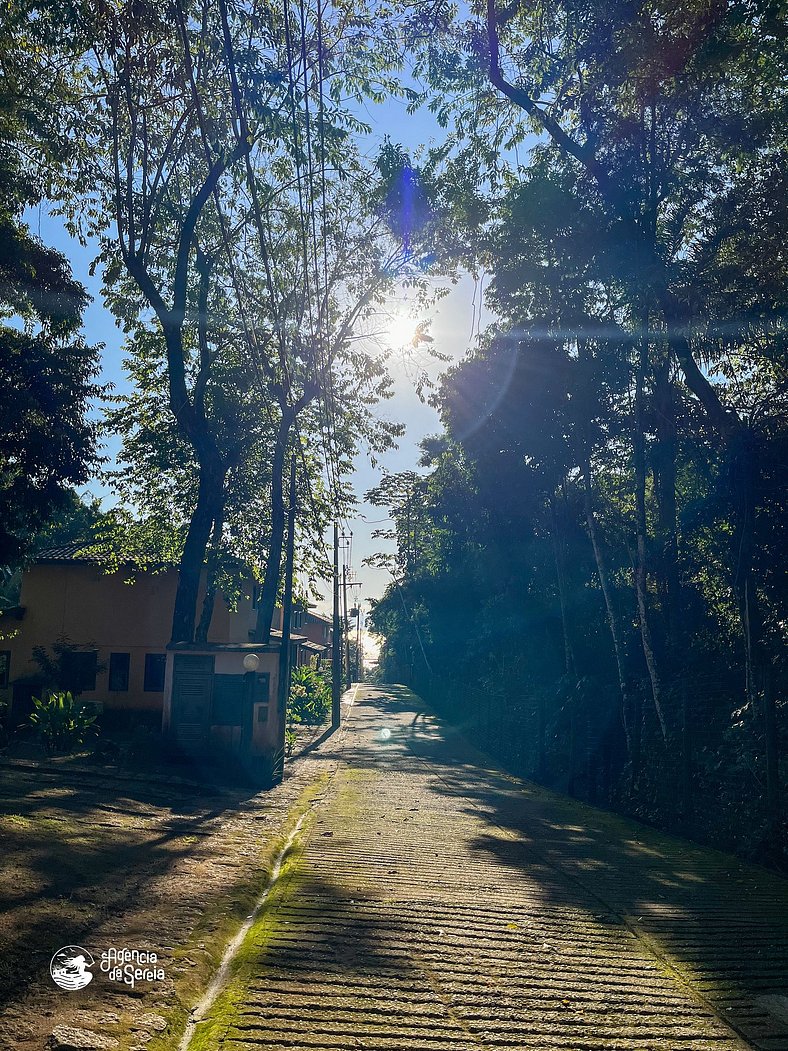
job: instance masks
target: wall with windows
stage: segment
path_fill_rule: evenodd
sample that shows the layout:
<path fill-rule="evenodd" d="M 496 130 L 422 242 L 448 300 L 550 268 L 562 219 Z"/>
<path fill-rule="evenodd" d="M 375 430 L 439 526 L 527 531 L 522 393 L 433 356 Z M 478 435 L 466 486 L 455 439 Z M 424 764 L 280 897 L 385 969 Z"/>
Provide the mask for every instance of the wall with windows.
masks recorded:
<path fill-rule="evenodd" d="M 300 628 L 303 634 L 313 642 L 320 645 L 330 646 L 332 630 L 330 618 L 309 611 L 305 611 L 303 615 L 303 621 Z"/>
<path fill-rule="evenodd" d="M 107 709 L 162 710 L 166 645 L 169 640 L 177 577 L 175 567 L 161 572 L 137 573 L 130 583 L 130 570 L 107 574 L 94 564 L 79 562 L 44 562 L 28 567 L 23 576 L 20 604 L 25 609 L 22 619 L 2 627 L 15 635 L 0 640 L 0 700 L 12 701 L 15 684 L 19 698 L 24 694 L 25 681 L 40 677 L 40 669 L 32 658 L 34 646 L 41 646 L 51 653 L 54 641 L 63 636 L 80 648 L 68 655 L 74 677 L 79 681 L 84 699 L 99 702 Z M 248 642 L 249 596 L 242 597 L 237 613 L 232 613 L 220 596 L 216 601 L 209 641 L 219 643 Z"/>

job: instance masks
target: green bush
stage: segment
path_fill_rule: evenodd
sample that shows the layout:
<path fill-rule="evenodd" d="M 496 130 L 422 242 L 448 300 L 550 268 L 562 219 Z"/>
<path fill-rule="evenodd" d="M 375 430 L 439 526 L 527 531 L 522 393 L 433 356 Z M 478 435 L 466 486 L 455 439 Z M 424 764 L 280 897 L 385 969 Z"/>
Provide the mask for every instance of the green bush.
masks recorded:
<path fill-rule="evenodd" d="M 291 727 L 287 727 L 285 731 L 285 756 L 289 757 L 292 756 L 297 739 L 297 731 Z"/>
<path fill-rule="evenodd" d="M 86 707 L 84 703 L 75 698 L 70 691 L 50 693 L 43 698 L 33 698 L 34 711 L 30 714 L 30 721 L 41 737 L 48 753 L 70 753 L 83 744 L 88 735 L 97 732 L 96 721 L 97 716 Z"/>
<path fill-rule="evenodd" d="M 314 725 L 322 723 L 326 718 L 331 708 L 331 686 L 322 673 L 316 669 L 308 666 L 293 669 L 288 705 L 288 722 Z"/>

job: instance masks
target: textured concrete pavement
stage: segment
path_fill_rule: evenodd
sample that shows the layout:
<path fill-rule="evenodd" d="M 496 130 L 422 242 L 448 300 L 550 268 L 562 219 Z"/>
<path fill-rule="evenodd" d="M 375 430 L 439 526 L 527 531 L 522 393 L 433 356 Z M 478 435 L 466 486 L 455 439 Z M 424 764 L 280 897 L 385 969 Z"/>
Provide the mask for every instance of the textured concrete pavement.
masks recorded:
<path fill-rule="evenodd" d="M 308 1051 L 466 1051 L 491 1048 L 724 1051 L 745 1047 L 788 1051 L 788 884 L 774 875 L 511 778 L 421 708 L 418 699 L 403 689 L 359 687 L 352 711 L 325 758 L 340 762 L 272 901 L 244 947 L 234 982 L 196 1034 L 195 1047 Z"/>

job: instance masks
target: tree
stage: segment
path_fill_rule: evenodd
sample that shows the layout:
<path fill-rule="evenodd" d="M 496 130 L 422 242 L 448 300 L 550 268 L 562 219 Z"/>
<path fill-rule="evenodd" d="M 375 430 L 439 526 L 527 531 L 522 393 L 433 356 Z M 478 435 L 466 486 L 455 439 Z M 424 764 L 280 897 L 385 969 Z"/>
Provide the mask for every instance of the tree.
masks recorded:
<path fill-rule="evenodd" d="M 73 279 L 67 259 L 32 235 L 22 218 L 24 209 L 43 200 L 48 173 L 74 156 L 80 148 L 71 141 L 71 126 L 61 115 L 76 90 L 67 65 L 74 42 L 57 31 L 56 20 L 36 4 L 17 3 L 8 12 L 0 54 L 0 316 L 0 495 L 0 565 L 14 564 L 24 556 L 36 532 L 68 505 L 72 486 L 84 484 L 97 463 L 95 408 L 104 391 L 95 381 L 99 371 L 98 348 L 87 345 L 79 332 L 88 297 L 84 288 Z"/>
<path fill-rule="evenodd" d="M 778 724 L 772 680 L 785 658 L 783 643 L 769 625 L 777 614 L 771 572 L 755 554 L 769 527 L 762 466 L 771 460 L 783 388 L 770 363 L 784 360 L 784 254 L 774 250 L 774 231 L 786 229 L 785 206 L 764 188 L 775 184 L 784 155 L 785 86 L 779 74 L 783 45 L 771 5 L 593 5 L 582 10 L 560 2 L 500 7 L 490 0 L 464 20 L 450 20 L 447 6 L 412 12 L 413 44 L 429 103 L 444 123 L 454 120 L 456 131 L 431 159 L 443 178 L 446 209 L 461 232 L 451 240 L 452 256 L 491 271 L 490 301 L 503 309 L 503 329 L 541 328 L 576 353 L 588 372 L 605 375 L 604 359 L 618 342 L 629 375 L 613 418 L 626 441 L 617 445 L 612 434 L 574 446 L 590 455 L 575 457 L 588 499 L 586 518 L 604 592 L 623 695 L 630 676 L 645 671 L 664 735 L 675 733 L 675 693 L 681 693 L 685 728 L 689 719 L 687 682 L 700 651 L 708 644 L 697 598 L 708 616 L 719 613 L 710 579 L 692 578 L 700 535 L 681 521 L 692 501 L 687 479 L 699 487 L 694 497 L 730 544 L 722 554 L 724 587 L 733 587 L 740 620 L 748 710 L 760 706 L 771 828 L 778 828 Z M 613 451 L 626 457 L 625 491 L 608 523 L 624 534 L 601 543 L 594 536 L 616 474 L 603 462 Z M 622 571 L 633 585 L 642 658 L 633 651 L 613 618 Z M 742 396 L 752 369 L 769 388 L 776 410 L 758 421 Z M 622 566 L 614 552 L 622 539 L 627 547 Z M 574 405 L 586 405 L 581 384 Z M 715 433 L 724 455 L 713 449 Z"/>
<path fill-rule="evenodd" d="M 251 375 L 271 427 L 270 514 L 259 640 L 268 638 L 264 611 L 273 608 L 279 581 L 283 523 L 282 468 L 301 416 L 311 403 L 320 404 L 322 442 L 334 442 L 336 398 L 334 361 L 340 350 L 352 362 L 347 344 L 354 325 L 391 277 L 377 254 L 378 240 L 333 224 L 333 210 L 354 191 L 357 205 L 363 177 L 348 156 L 347 130 L 359 125 L 338 103 L 344 88 L 367 93 L 377 73 L 385 83 L 391 48 L 377 45 L 372 69 L 365 43 L 373 29 L 361 9 L 352 18 L 312 16 L 302 25 L 289 9 L 220 1 L 198 7 L 174 0 L 166 4 L 130 4 L 95 10 L 86 66 L 98 100 L 89 125 L 94 152 L 94 232 L 102 234 L 107 297 L 117 315 L 138 333 L 155 316 L 159 342 L 147 340 L 147 349 L 164 359 L 169 408 L 195 473 L 196 491 L 182 548 L 172 631 L 173 641 L 191 641 L 195 632 L 197 590 L 207 548 L 220 544 L 224 529 L 228 478 L 238 476 L 248 434 L 229 444 L 225 423 L 233 401 L 227 378 L 243 368 Z M 382 378 L 374 363 L 367 362 L 362 404 Z M 341 267 L 362 260 L 347 278 Z M 330 251 L 325 246 L 329 235 L 338 238 Z M 340 499 L 336 480 L 332 500 Z"/>

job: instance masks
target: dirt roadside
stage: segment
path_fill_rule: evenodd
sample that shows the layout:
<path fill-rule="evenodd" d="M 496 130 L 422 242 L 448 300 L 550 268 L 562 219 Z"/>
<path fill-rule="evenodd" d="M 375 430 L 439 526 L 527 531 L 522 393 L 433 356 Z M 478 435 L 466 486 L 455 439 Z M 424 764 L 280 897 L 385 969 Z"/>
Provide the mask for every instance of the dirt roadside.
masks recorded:
<path fill-rule="evenodd" d="M 329 735 L 321 729 L 290 764 L 284 782 L 268 792 L 212 787 L 182 778 L 121 772 L 75 764 L 0 762 L 0 1051 L 159 1051 L 176 1046 L 190 1010 L 218 966 L 224 948 L 254 904 L 293 825 L 320 796 L 335 769 L 340 734 Z M 94 981 L 73 993 L 56 987 L 48 970 L 53 953 L 67 945 L 81 946 L 95 960 Z M 156 954 L 156 963 L 132 964 L 160 975 L 130 984 L 101 971 L 102 955 L 114 949 Z"/>

